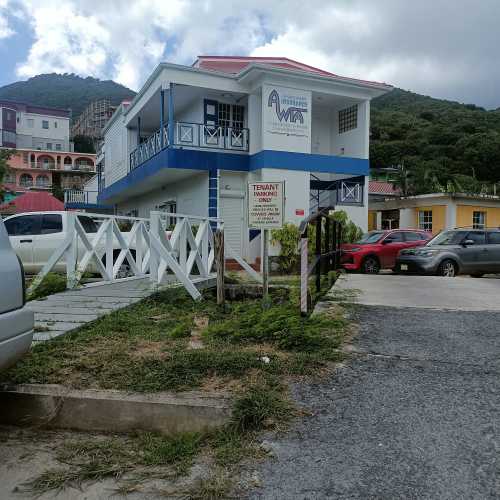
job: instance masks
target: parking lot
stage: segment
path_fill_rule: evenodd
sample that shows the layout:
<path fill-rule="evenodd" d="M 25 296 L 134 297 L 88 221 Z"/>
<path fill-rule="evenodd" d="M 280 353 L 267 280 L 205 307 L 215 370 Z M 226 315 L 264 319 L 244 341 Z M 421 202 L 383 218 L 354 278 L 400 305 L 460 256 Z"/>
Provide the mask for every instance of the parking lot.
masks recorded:
<path fill-rule="evenodd" d="M 409 307 L 471 311 L 487 310 L 500 311 L 500 279 L 494 275 L 482 278 L 473 278 L 466 276 L 447 278 L 432 276 L 408 276 L 388 273 L 377 275 L 345 274 L 338 282 L 338 288 L 352 297 L 352 301 L 364 305 L 402 307 Z"/>

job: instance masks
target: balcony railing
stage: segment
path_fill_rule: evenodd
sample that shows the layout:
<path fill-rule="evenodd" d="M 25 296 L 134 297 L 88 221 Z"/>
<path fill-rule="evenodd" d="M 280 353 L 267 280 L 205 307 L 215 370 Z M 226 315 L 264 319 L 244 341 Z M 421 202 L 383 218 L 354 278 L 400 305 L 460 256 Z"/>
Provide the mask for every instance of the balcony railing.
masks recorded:
<path fill-rule="evenodd" d="M 97 201 L 97 191 L 72 190 L 65 190 L 64 193 L 64 204 L 73 203 L 80 203 L 95 204 Z"/>
<path fill-rule="evenodd" d="M 198 123 L 182 122 L 176 122 L 174 132 L 174 142 L 172 146 L 199 149 L 214 149 L 219 150 L 249 152 L 249 128 L 213 126 Z M 134 169 L 157 154 L 162 148 L 162 139 L 160 130 L 158 130 L 139 145 L 135 150 L 130 153 L 130 170 Z M 170 147 L 169 141 L 168 126 L 165 126 L 163 130 L 163 148 Z"/>
<path fill-rule="evenodd" d="M 29 162 L 28 164 L 29 168 L 35 169 L 48 170 L 73 171 L 95 172 L 95 167 L 91 165 L 75 164 L 59 164 L 43 162 Z"/>

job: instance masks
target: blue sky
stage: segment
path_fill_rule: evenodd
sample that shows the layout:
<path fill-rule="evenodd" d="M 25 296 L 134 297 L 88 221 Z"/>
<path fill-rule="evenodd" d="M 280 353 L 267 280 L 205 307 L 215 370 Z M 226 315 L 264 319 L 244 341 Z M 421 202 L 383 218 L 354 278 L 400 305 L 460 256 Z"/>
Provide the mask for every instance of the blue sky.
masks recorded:
<path fill-rule="evenodd" d="M 500 3 L 496 0 L 480 0 L 470 9 L 471 0 L 422 0 L 415 2 L 396 0 L 283 0 L 272 2 L 268 0 L 129 0 L 0 0 L 0 85 L 28 78 L 41 73 L 64 72 L 115 80 L 137 91 L 160 60 L 189 64 L 200 54 L 286 56 L 342 75 L 385 82 L 424 94 L 495 108 L 500 107 L 498 54 L 499 38 L 497 22 L 500 17 Z"/>
<path fill-rule="evenodd" d="M 12 17 L 9 23 L 15 32 L 11 37 L 4 39 L 0 39 L 0 59 L 1 63 L 0 78 L 0 86 L 20 80 L 16 73 L 16 64 L 20 61 L 25 60 L 34 41 L 31 30 L 26 23 Z"/>

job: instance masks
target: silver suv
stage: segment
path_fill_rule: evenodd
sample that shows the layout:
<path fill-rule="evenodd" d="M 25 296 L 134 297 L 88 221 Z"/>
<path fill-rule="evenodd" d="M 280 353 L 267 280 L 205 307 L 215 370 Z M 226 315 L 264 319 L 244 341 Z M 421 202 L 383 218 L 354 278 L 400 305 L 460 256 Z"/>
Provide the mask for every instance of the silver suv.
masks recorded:
<path fill-rule="evenodd" d="M 32 342 L 34 330 L 34 313 L 25 307 L 25 290 L 24 271 L 21 263 L 12 248 L 3 223 L 0 219 L 0 343 L 0 370 L 9 367 L 28 351 Z"/>
<path fill-rule="evenodd" d="M 442 276 L 451 277 L 461 274 L 469 274 L 474 277 L 480 277 L 488 273 L 500 273 L 500 229 L 455 229 L 443 231 L 432 239 L 424 246 L 413 249 L 402 250 L 396 261 L 396 272 L 407 272 L 423 274 L 437 274 Z"/>

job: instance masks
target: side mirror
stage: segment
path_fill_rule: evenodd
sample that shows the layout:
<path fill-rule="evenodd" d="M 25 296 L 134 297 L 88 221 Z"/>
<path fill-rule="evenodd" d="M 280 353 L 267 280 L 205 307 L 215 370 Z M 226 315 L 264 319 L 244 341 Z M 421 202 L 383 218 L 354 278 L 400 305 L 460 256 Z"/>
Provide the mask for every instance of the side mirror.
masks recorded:
<path fill-rule="evenodd" d="M 472 240 L 468 239 L 462 242 L 462 246 L 466 247 L 469 246 L 473 245 L 476 243 Z"/>

